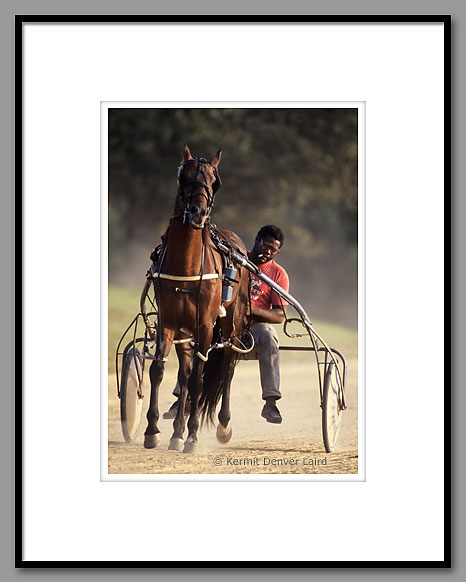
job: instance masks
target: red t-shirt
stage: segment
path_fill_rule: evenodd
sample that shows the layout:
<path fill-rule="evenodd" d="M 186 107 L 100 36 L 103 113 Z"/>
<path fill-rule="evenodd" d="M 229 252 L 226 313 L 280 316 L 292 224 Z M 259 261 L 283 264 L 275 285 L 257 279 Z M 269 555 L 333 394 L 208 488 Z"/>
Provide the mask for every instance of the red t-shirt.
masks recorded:
<path fill-rule="evenodd" d="M 271 287 L 251 273 L 251 302 L 254 306 L 265 309 L 270 309 L 274 307 L 280 307 L 283 302 L 284 307 L 288 303 L 280 297 Z M 284 268 L 277 264 L 273 259 L 259 266 L 259 268 L 264 274 L 275 282 L 286 291 L 289 292 L 289 278 Z"/>

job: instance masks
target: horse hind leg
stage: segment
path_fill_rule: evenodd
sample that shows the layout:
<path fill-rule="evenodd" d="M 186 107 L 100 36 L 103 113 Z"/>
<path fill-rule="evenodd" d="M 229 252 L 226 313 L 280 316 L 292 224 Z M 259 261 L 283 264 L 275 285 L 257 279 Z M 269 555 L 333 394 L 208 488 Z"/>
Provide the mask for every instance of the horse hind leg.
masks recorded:
<path fill-rule="evenodd" d="M 188 387 L 191 404 L 190 415 L 188 421 L 188 434 L 183 451 L 185 453 L 192 453 L 197 451 L 198 443 L 197 434 L 200 426 L 199 415 L 199 401 L 202 389 L 203 383 L 204 360 L 197 355 L 195 355 L 193 359 L 193 366 L 188 383 Z M 206 353 L 201 351 L 201 354 Z"/>
<path fill-rule="evenodd" d="M 220 422 L 217 426 L 216 435 L 217 440 L 221 443 L 224 444 L 228 443 L 231 439 L 232 435 L 232 429 L 230 424 L 228 424 L 225 428 Z"/>
<path fill-rule="evenodd" d="M 198 446 L 197 435 L 200 423 L 199 420 L 199 401 L 203 385 L 203 381 L 204 359 L 212 340 L 213 334 L 213 321 L 205 319 L 199 331 L 199 342 L 198 349 L 193 358 L 193 364 L 191 373 L 188 382 L 188 388 L 191 404 L 190 415 L 188 421 L 188 436 L 185 442 L 183 453 L 192 453 L 196 451 Z"/>
<path fill-rule="evenodd" d="M 218 441 L 224 444 L 230 441 L 232 434 L 232 430 L 230 422 L 231 417 L 230 406 L 230 390 L 236 362 L 236 355 L 232 350 L 228 350 L 225 354 L 222 364 L 223 389 L 221 406 L 218 417 L 220 423 L 217 425 L 216 436 Z"/>
<path fill-rule="evenodd" d="M 232 436 L 232 429 L 230 423 L 231 416 L 230 409 L 230 394 L 231 384 L 237 360 L 236 353 L 232 348 L 225 350 L 222 366 L 222 381 L 223 387 L 221 408 L 218 416 L 219 422 L 216 433 L 217 440 L 222 443 L 228 443 Z M 235 291 L 234 302 L 229 306 L 227 317 L 222 320 L 222 332 L 224 337 L 233 337 L 239 334 L 243 328 L 244 323 L 244 319 L 248 305 L 248 278 L 243 269 L 239 269 L 239 277 L 240 283 Z"/>

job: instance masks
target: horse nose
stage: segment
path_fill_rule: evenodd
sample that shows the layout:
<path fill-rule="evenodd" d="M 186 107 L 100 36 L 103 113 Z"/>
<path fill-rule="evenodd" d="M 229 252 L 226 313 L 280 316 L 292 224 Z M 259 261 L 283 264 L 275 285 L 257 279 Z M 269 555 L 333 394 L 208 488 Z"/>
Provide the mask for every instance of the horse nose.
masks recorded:
<path fill-rule="evenodd" d="M 197 204 L 193 204 L 190 209 L 191 214 L 195 215 L 199 215 L 203 216 L 206 214 L 206 210 L 198 205 Z"/>

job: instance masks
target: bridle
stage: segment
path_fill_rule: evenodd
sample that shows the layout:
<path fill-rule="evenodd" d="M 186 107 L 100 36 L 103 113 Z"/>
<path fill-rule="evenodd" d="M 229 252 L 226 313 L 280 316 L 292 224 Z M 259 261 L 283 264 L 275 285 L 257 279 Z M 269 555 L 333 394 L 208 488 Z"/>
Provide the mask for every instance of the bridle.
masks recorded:
<path fill-rule="evenodd" d="M 206 219 L 210 216 L 214 201 L 215 194 L 221 185 L 221 181 L 217 169 L 204 158 L 194 158 L 197 163 L 197 170 L 195 176 L 196 179 L 200 174 L 202 180 L 196 180 L 185 181 L 184 176 L 183 165 L 179 167 L 177 180 L 181 198 L 184 204 L 183 214 L 183 222 L 185 222 L 187 216 L 191 216 L 190 206 L 192 201 L 195 197 L 202 196 L 206 199 L 207 206 Z M 207 164 L 213 168 L 215 178 L 215 182 L 210 186 L 208 185 L 204 171 Z M 190 185 L 197 185 L 202 187 L 206 191 L 202 192 L 194 192 L 194 188 L 190 195 L 186 195 L 184 188 Z M 193 227 L 197 228 L 197 227 L 190 221 Z"/>

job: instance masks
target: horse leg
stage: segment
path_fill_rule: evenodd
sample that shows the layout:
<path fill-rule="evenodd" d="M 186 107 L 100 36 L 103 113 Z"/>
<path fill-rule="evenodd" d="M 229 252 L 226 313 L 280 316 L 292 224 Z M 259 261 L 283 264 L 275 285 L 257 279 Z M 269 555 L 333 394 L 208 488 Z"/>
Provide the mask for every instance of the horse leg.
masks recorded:
<path fill-rule="evenodd" d="M 157 425 L 159 417 L 158 400 L 158 390 L 164 374 L 165 362 L 161 360 L 154 360 L 150 367 L 150 379 L 151 385 L 150 402 L 147 416 L 148 424 L 145 432 L 144 447 L 149 449 L 157 447 L 160 441 L 159 430 Z"/>
<path fill-rule="evenodd" d="M 163 378 L 165 366 L 165 362 L 171 347 L 172 338 L 168 338 L 163 344 L 160 353 L 156 353 L 156 358 L 151 364 L 149 373 L 150 377 L 151 385 L 150 402 L 147 414 L 148 425 L 144 434 L 144 447 L 148 449 L 156 448 L 160 441 L 159 430 L 157 425 L 159 417 L 158 398 L 159 388 Z"/>
<path fill-rule="evenodd" d="M 191 354 L 191 350 L 180 343 L 177 347 L 177 354 L 179 362 L 178 382 L 181 390 L 178 400 L 178 407 L 176 416 L 173 425 L 174 431 L 169 444 L 168 449 L 171 450 L 181 451 L 183 448 L 183 435 L 185 428 L 185 411 L 187 392 L 187 385 L 191 370 L 192 365 Z"/>
<path fill-rule="evenodd" d="M 188 435 L 184 447 L 183 452 L 188 453 L 192 453 L 196 451 L 198 443 L 197 434 L 199 427 L 199 419 L 198 406 L 202 385 L 202 375 L 204 366 L 204 362 L 197 356 L 195 356 L 192 371 L 189 378 L 188 387 L 191 403 L 191 410 L 187 425 L 188 425 Z"/>
<path fill-rule="evenodd" d="M 212 340 L 213 330 L 213 324 L 210 322 L 201 327 L 199 337 L 200 337 L 198 349 L 199 353 L 194 354 L 192 370 L 188 382 L 188 389 L 191 402 L 191 406 L 190 415 L 188 421 L 188 436 L 186 440 L 183 452 L 188 453 L 195 452 L 198 444 L 197 435 L 199 427 L 199 401 L 203 384 L 203 380 L 204 360 L 199 355 L 205 357 Z"/>
<path fill-rule="evenodd" d="M 222 443 L 227 443 L 231 439 L 232 433 L 232 429 L 229 423 L 231 417 L 230 408 L 230 389 L 236 363 L 236 356 L 232 349 L 225 352 L 222 364 L 222 375 L 223 387 L 221 408 L 218 415 L 219 423 L 217 426 L 216 436 L 218 441 Z"/>
<path fill-rule="evenodd" d="M 231 384 L 237 360 L 235 350 L 231 349 L 225 349 L 222 365 L 221 378 L 222 376 L 222 397 L 221 408 L 218 416 L 219 422 L 217 426 L 216 435 L 218 441 L 222 443 L 228 443 L 232 436 L 232 429 L 230 423 L 231 414 L 230 411 L 230 394 Z M 240 271 L 240 288 L 242 288 L 242 295 L 243 299 L 236 303 L 240 297 L 237 295 L 228 315 L 222 322 L 222 332 L 224 337 L 229 337 L 238 333 L 236 330 L 242 330 L 242 328 L 247 304 L 243 298 L 248 296 L 244 294 L 245 289 L 247 291 L 248 279 L 241 276 L 241 269 Z M 240 293 L 239 289 L 236 293 Z"/>

